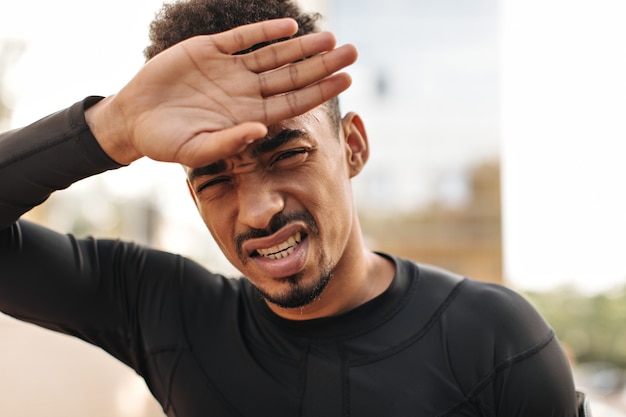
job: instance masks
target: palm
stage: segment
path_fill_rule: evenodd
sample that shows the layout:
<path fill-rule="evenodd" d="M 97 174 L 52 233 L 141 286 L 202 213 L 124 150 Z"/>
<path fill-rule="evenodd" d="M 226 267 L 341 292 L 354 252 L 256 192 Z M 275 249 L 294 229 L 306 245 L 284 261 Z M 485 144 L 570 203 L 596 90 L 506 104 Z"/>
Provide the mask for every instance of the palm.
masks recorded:
<path fill-rule="evenodd" d="M 249 142 L 266 134 L 266 126 L 283 119 L 303 113 L 331 98 L 348 87 L 350 80 L 345 74 L 329 75 L 354 61 L 357 52 L 350 46 L 327 52 L 334 47 L 334 38 L 329 34 L 320 33 L 272 45 L 245 55 L 232 54 L 261 42 L 290 35 L 290 21 L 282 20 L 245 26 L 222 34 L 192 38 L 155 56 L 116 97 L 123 114 L 130 142 L 138 156 L 147 156 L 156 160 L 177 162 L 190 166 L 199 166 L 238 152 Z M 290 63 L 311 55 L 318 56 L 295 64 Z"/>

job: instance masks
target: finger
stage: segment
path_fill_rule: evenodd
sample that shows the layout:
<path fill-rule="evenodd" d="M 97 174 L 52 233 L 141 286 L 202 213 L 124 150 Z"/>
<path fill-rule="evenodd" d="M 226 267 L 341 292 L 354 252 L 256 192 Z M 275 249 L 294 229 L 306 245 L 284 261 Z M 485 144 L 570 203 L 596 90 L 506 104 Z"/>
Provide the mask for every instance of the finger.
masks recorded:
<path fill-rule="evenodd" d="M 178 162 L 189 167 L 194 168 L 208 165 L 221 159 L 225 159 L 235 155 L 243 151 L 250 143 L 267 135 L 267 128 L 264 124 L 257 122 L 245 122 L 232 127 L 217 131 L 200 133 L 179 152 L 179 158 Z"/>
<path fill-rule="evenodd" d="M 242 26 L 220 33 L 211 36 L 211 39 L 221 52 L 228 54 L 232 54 L 249 48 L 257 44 L 274 40 L 290 36 L 296 33 L 298 26 L 294 19 L 287 18 L 275 19 L 254 23 Z"/>
<path fill-rule="evenodd" d="M 336 44 L 336 40 L 333 34 L 329 32 L 319 32 L 284 41 L 266 46 L 243 56 L 244 62 L 247 68 L 254 72 L 260 73 L 271 70 L 320 53 L 329 51 L 334 48 Z"/>
<path fill-rule="evenodd" d="M 259 75 L 260 81 L 261 94 L 266 97 L 284 93 L 304 87 L 319 81 L 355 62 L 358 54 L 356 48 L 352 45 L 348 44 L 336 49 L 290 65 L 268 72 Z"/>
<path fill-rule="evenodd" d="M 264 123 L 270 125 L 279 121 L 300 115 L 320 105 L 343 92 L 350 86 L 352 81 L 350 76 L 346 73 L 338 73 L 327 78 L 317 83 L 296 91 L 267 98 L 265 104 L 265 118 Z"/>

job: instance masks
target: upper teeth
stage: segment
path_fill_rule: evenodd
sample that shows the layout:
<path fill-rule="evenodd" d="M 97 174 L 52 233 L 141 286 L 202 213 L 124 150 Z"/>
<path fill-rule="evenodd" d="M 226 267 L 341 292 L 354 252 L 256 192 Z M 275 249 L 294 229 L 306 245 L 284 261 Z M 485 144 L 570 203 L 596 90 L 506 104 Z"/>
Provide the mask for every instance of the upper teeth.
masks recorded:
<path fill-rule="evenodd" d="M 272 259 L 280 259 L 284 258 L 288 256 L 294 251 L 296 246 L 301 240 L 301 232 L 296 233 L 284 242 L 276 246 L 264 249 L 258 249 L 257 252 L 262 256 Z"/>

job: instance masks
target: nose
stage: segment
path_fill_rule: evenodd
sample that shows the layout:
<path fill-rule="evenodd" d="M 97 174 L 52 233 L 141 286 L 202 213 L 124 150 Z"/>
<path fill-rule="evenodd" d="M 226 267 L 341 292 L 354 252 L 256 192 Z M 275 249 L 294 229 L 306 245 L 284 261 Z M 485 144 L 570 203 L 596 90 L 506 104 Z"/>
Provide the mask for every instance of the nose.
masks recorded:
<path fill-rule="evenodd" d="M 282 211 L 285 205 L 284 199 L 280 192 L 274 189 L 271 183 L 262 179 L 251 180 L 240 183 L 238 189 L 238 221 L 246 226 L 257 229 L 266 229 L 274 215 Z"/>

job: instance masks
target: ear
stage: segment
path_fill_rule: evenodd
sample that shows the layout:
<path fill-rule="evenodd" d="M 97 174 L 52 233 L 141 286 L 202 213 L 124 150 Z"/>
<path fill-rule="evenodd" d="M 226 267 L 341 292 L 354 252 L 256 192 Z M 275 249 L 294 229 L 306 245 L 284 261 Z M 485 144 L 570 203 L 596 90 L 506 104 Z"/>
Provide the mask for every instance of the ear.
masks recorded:
<path fill-rule="evenodd" d="M 367 135 L 363 122 L 359 115 L 351 112 L 346 115 L 342 120 L 342 129 L 346 147 L 346 160 L 348 164 L 349 172 L 351 178 L 359 174 L 367 161 L 369 157 L 369 147 Z"/>

